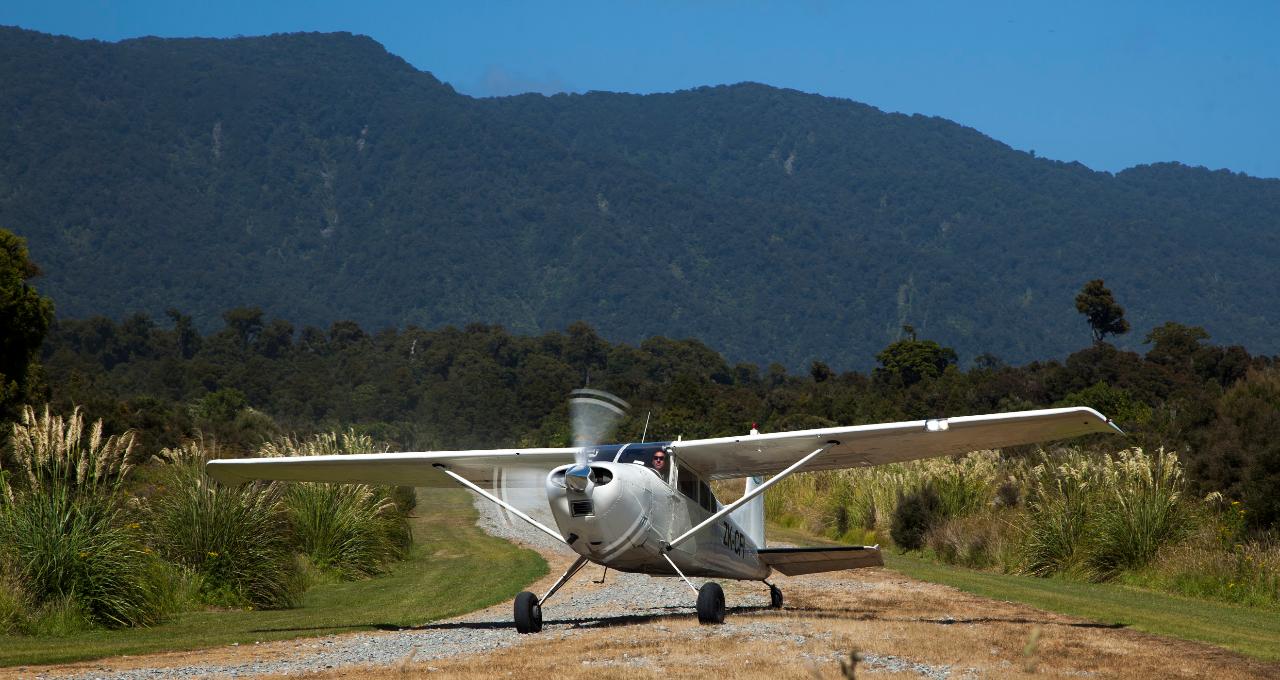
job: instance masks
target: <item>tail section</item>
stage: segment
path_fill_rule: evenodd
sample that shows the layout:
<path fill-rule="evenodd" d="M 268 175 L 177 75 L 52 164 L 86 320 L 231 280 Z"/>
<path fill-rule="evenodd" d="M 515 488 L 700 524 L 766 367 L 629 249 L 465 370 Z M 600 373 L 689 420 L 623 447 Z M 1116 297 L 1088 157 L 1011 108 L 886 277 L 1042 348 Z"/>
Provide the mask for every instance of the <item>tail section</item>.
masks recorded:
<path fill-rule="evenodd" d="M 762 494 L 731 513 L 731 517 L 753 543 L 759 548 L 765 548 L 764 494 Z M 748 477 L 746 481 L 744 493 L 748 493 L 763 483 L 762 477 Z"/>

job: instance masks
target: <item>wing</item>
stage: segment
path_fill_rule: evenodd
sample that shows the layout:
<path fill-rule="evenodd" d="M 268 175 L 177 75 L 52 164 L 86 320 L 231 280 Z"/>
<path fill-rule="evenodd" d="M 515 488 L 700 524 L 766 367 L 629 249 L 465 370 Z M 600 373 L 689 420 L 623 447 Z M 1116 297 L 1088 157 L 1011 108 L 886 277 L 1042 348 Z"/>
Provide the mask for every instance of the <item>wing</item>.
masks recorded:
<path fill-rule="evenodd" d="M 781 471 L 802 457 L 828 442 L 839 442 L 804 466 L 805 471 L 872 466 L 938 456 L 1069 438 L 1092 433 L 1124 433 L 1109 420 L 1089 407 L 1073 407 L 971 416 L 684 441 L 672 444 L 681 463 L 692 468 L 708 479 L 725 479 L 773 474 Z"/>
<path fill-rule="evenodd" d="M 206 465 L 208 475 L 224 484 L 238 484 L 256 480 L 304 481 L 343 483 L 362 483 L 427 487 L 453 487 L 458 485 L 433 466 L 439 464 L 482 486 L 498 484 L 504 488 L 541 488 L 549 471 L 555 467 L 574 462 L 574 448 L 538 448 L 427 452 L 410 452 L 213 460 Z"/>

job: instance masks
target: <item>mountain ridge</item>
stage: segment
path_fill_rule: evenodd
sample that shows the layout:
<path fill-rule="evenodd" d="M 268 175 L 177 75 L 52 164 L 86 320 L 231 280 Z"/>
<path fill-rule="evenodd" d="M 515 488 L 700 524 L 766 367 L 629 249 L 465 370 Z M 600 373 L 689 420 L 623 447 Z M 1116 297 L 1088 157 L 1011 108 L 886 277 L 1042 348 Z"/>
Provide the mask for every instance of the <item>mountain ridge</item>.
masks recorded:
<path fill-rule="evenodd" d="M 611 339 L 633 341 L 656 334 L 700 338 L 734 359 L 802 365 L 819 358 L 839 367 L 865 367 L 906 323 L 971 357 L 988 351 L 1015 362 L 1063 354 L 1088 342 L 1070 299 L 1086 279 L 1106 277 L 1138 329 L 1127 343 L 1168 319 L 1206 326 L 1218 340 L 1274 351 L 1280 288 L 1267 273 L 1280 252 L 1274 238 L 1280 209 L 1280 181 L 1172 164 L 1140 165 L 1114 174 L 1027 154 L 946 118 L 885 112 L 865 104 L 747 82 L 648 95 L 603 93 L 471 98 L 393 55 L 369 38 L 347 34 L 290 34 L 233 40 L 144 38 L 104 44 L 0 28 L 0 78 L 15 85 L 0 104 L 13 122 L 0 131 L 0 224 L 26 237 L 47 275 L 36 283 L 56 300 L 61 315 L 151 313 L 176 306 L 210 329 L 222 309 L 244 303 L 298 323 L 322 324 L 348 317 L 368 326 L 498 323 L 536 333 L 584 318 Z"/>

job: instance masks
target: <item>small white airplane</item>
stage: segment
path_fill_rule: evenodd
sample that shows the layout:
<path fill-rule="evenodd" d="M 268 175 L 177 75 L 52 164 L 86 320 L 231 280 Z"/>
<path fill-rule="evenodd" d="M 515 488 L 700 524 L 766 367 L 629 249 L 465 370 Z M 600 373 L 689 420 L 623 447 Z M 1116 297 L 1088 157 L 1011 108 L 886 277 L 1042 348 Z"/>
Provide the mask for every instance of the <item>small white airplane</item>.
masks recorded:
<path fill-rule="evenodd" d="M 463 485 L 571 548 L 580 556 L 541 598 L 526 590 L 514 599 L 514 620 L 518 633 L 534 633 L 542 629 L 542 606 L 589 561 L 619 571 L 681 577 L 696 594 L 696 610 L 700 623 L 721 623 L 726 612 L 722 587 L 710 580 L 697 589 L 688 576 L 759 581 L 769 587 L 772 607 L 782 607 L 781 589 L 767 581 L 772 571 L 795 575 L 883 565 L 879 546 L 765 548 L 763 492 L 794 472 L 854 468 L 1069 438 L 1092 433 L 1124 433 L 1093 408 L 1075 407 L 762 434 L 753 427 L 749 435 L 684 441 L 599 444 L 623 413 L 627 403 L 601 390 L 576 390 L 570 400 L 575 447 L 359 454 L 303 457 L 214 460 L 206 465 L 207 474 L 224 485 L 266 480 L 353 483 L 431 487 Z M 508 490 L 543 488 L 558 530 L 547 527 L 507 501 Z M 745 495 L 726 506 L 717 501 L 707 482 L 746 477 Z"/>

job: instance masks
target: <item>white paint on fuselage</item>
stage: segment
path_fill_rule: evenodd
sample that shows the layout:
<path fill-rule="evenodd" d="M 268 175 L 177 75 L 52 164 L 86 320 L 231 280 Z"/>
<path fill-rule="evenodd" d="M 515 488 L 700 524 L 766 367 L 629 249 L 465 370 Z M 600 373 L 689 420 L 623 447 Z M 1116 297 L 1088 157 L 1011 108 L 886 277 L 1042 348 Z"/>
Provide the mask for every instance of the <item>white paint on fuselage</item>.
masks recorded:
<path fill-rule="evenodd" d="M 590 467 L 609 471 L 613 478 L 605 484 L 591 484 L 582 492 L 566 488 L 562 483 L 565 466 L 552 471 L 546 482 L 547 497 L 557 526 L 575 551 L 596 563 L 620 571 L 665 575 L 675 575 L 661 553 L 665 544 L 712 515 L 695 501 L 680 493 L 649 468 L 631 463 L 592 462 Z M 758 558 L 755 544 L 730 517 L 726 516 L 673 549 L 669 555 L 682 572 L 690 576 L 761 580 L 769 576 L 771 569 Z M 592 502 L 592 514 L 573 516 L 573 501 Z"/>

